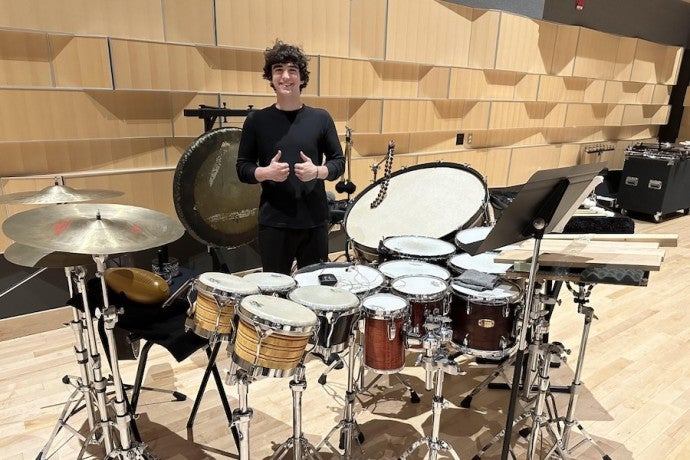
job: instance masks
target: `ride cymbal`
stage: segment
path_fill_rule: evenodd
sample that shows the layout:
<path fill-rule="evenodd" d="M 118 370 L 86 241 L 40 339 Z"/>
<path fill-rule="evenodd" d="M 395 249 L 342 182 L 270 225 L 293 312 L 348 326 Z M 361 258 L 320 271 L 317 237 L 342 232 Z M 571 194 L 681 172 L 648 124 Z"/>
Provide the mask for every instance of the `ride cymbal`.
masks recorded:
<path fill-rule="evenodd" d="M 0 204 L 36 204 L 38 205 L 45 204 L 72 203 L 105 199 L 120 196 L 124 194 L 124 192 L 100 189 L 85 189 L 79 190 L 66 186 L 57 184 L 45 188 L 39 191 L 34 191 L 18 192 L 4 195 L 0 195 Z"/>
<path fill-rule="evenodd" d="M 176 240 L 184 234 L 184 229 L 179 222 L 162 213 L 148 209 L 134 206 L 114 204 L 88 204 L 80 203 L 31 209 L 11 216 L 4 221 L 3 230 L 7 237 L 22 244 L 51 250 L 82 254 L 103 255 L 138 251 L 166 244 Z"/>
<path fill-rule="evenodd" d="M 37 268 L 60 268 L 86 265 L 95 263 L 94 259 L 89 255 L 47 250 L 19 243 L 13 243 L 5 249 L 4 256 L 10 262 L 21 266 Z"/>

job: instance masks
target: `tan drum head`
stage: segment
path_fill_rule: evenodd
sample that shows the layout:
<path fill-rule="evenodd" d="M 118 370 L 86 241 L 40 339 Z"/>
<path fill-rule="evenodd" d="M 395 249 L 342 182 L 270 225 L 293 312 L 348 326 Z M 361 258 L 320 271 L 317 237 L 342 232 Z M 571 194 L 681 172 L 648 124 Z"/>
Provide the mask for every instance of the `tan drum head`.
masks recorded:
<path fill-rule="evenodd" d="M 259 293 L 259 287 L 255 284 L 235 275 L 219 272 L 207 272 L 199 275 L 196 284 L 197 291 L 210 295 L 218 295 L 224 297 L 230 297 L 235 295 L 244 296 Z"/>
<path fill-rule="evenodd" d="M 335 287 L 319 285 L 311 285 L 299 287 L 289 293 L 289 299 L 313 310 L 322 311 L 330 311 L 337 312 L 353 310 L 358 308 L 360 302 L 358 297 L 354 294 L 346 290 Z"/>
<path fill-rule="evenodd" d="M 315 313 L 308 308 L 301 305 L 293 301 L 277 297 L 259 294 L 260 295 L 250 295 L 241 300 L 239 308 L 239 312 L 240 316 L 244 316 L 251 321 L 279 330 L 288 331 L 302 331 L 306 329 L 310 330 L 317 324 L 317 317 Z"/>
<path fill-rule="evenodd" d="M 189 234 L 199 241 L 207 245 L 221 247 L 235 247 L 251 242 L 258 234 L 258 209 L 260 190 L 258 185 L 240 183 L 235 167 L 241 134 L 241 128 L 225 127 L 209 131 L 201 135 L 187 148 L 178 162 L 173 180 L 173 199 L 178 218 Z"/>
<path fill-rule="evenodd" d="M 372 203 L 379 193 L 384 179 L 379 180 L 362 191 L 356 198 L 348 209 L 344 219 L 344 226 L 347 236 L 356 244 L 371 248 L 377 248 L 380 241 L 389 236 L 404 235 L 416 235 L 440 238 L 452 235 L 460 229 L 473 224 L 482 213 L 488 201 L 488 190 L 482 176 L 475 170 L 467 166 L 454 163 L 431 163 L 415 166 L 393 173 L 390 177 L 385 198 L 378 207 L 371 208 Z"/>
<path fill-rule="evenodd" d="M 258 272 L 252 273 L 243 276 L 244 280 L 257 285 L 261 291 L 279 291 L 281 292 L 289 290 L 296 286 L 296 282 L 294 278 L 286 274 L 271 272 Z"/>

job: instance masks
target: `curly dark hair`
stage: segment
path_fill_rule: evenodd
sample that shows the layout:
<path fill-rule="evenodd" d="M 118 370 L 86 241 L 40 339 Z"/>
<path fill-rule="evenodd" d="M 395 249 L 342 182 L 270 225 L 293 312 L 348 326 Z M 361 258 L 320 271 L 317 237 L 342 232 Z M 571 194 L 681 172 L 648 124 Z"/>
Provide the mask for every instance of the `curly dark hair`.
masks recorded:
<path fill-rule="evenodd" d="M 272 67 L 276 64 L 284 64 L 288 63 L 296 65 L 299 70 L 301 80 L 300 91 L 308 85 L 310 71 L 307 68 L 309 59 L 303 51 L 297 46 L 286 44 L 277 39 L 272 48 L 266 49 L 264 54 L 265 62 L 263 69 L 263 78 L 269 81 L 273 88 L 272 79 Z"/>

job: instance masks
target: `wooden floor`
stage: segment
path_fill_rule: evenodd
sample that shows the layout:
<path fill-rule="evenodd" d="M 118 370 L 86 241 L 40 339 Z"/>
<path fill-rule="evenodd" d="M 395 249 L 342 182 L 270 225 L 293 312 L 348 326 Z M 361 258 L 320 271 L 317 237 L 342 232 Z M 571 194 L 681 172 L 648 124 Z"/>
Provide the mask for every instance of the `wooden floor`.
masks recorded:
<path fill-rule="evenodd" d="M 585 383 L 575 414 L 584 427 L 613 459 L 690 459 L 690 317 L 686 303 L 690 286 L 687 270 L 690 259 L 690 217 L 679 217 L 659 224 L 637 221 L 636 233 L 679 233 L 679 247 L 668 249 L 661 271 L 651 273 L 648 287 L 596 285 L 590 300 L 598 319 L 592 324 L 582 379 Z M 60 382 L 64 374 L 77 374 L 71 330 L 55 324 L 55 330 L 2 342 L 0 350 L 0 458 L 4 460 L 34 459 L 48 438 L 71 388 Z M 151 451 L 163 459 L 214 459 L 239 458 L 215 387 L 210 382 L 192 430 L 185 427 L 207 360 L 201 351 L 180 364 L 160 347 L 152 347 L 145 382 L 146 386 L 183 392 L 190 398 L 179 403 L 160 391 L 143 391 L 139 407 L 138 426 Z M 431 392 L 424 391 L 424 370 L 414 366 L 414 355 L 410 354 L 404 374 L 421 396 L 420 404 L 412 404 L 396 380 L 384 376 L 357 400 L 356 418 L 365 437 L 361 459 L 396 459 L 412 442 L 431 432 Z M 469 459 L 505 425 L 508 391 L 487 389 L 475 397 L 469 410 L 458 406 L 465 395 L 494 369 L 489 366 L 478 366 L 470 360 L 461 361 L 465 376 L 446 376 L 444 394 L 450 404 L 441 416 L 440 437 L 454 447 L 461 459 Z M 291 396 L 287 379 L 267 379 L 252 383 L 249 388 L 249 404 L 253 409 L 250 438 L 252 458 L 266 459 L 292 434 Z M 321 362 L 311 358 L 307 363 L 308 387 L 303 396 L 303 429 L 307 439 L 316 445 L 342 417 L 345 370 L 333 371 L 324 386 L 316 381 L 325 368 Z M 552 371 L 552 384 L 568 385 L 573 376 L 583 322 L 565 288 L 552 320 L 551 337 L 572 350 L 568 363 Z M 63 429 L 53 446 L 64 444 L 51 459 L 76 459 L 80 444 Z M 123 361 L 120 368 L 125 382 L 132 382 L 136 371 L 136 361 Z M 599 454 L 587 444 L 572 453 L 572 458 L 599 459 Z M 83 411 L 70 418 L 69 425 L 88 432 Z M 561 416 L 566 412 L 567 395 L 555 394 Z M 499 442 L 481 458 L 499 458 L 501 446 Z M 525 440 L 515 435 L 516 452 L 524 458 Z M 236 387 L 225 385 L 233 408 L 237 405 Z M 90 446 L 88 458 L 104 458 L 100 447 Z M 424 458 L 428 450 L 421 448 L 408 458 Z M 219 364 L 221 371 L 229 366 L 225 350 Z M 322 458 L 339 458 L 322 448 Z M 582 439 L 575 431 L 574 441 Z"/>

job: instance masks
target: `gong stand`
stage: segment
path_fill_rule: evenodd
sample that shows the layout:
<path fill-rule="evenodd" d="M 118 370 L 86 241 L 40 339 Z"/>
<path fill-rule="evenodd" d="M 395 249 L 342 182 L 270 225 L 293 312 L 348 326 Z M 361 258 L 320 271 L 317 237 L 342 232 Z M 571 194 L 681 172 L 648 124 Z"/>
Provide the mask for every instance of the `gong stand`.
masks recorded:
<path fill-rule="evenodd" d="M 204 131 L 210 131 L 219 117 L 246 117 L 253 109 L 253 105 L 248 105 L 248 109 L 228 109 L 225 102 L 223 102 L 223 107 L 214 107 L 200 104 L 198 109 L 184 109 L 183 114 L 187 117 L 196 117 L 204 120 Z"/>

